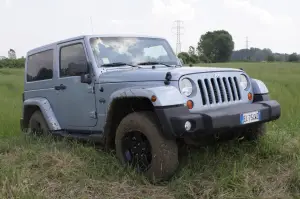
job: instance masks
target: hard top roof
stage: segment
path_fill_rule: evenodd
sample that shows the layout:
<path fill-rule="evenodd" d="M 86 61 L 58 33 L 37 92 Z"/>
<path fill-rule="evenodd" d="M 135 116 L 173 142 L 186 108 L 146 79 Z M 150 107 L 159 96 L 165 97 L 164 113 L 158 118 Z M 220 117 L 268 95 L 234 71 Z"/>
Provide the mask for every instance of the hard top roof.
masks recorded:
<path fill-rule="evenodd" d="M 27 52 L 27 55 L 29 55 L 42 51 L 46 51 L 44 50 L 50 49 L 59 44 L 60 44 L 76 40 L 84 39 L 88 39 L 94 37 L 130 37 L 151 38 L 162 39 L 166 39 L 162 37 L 144 35 L 126 34 L 99 34 L 97 35 L 84 35 L 73 37 L 68 38 L 63 40 L 57 41 L 52 43 L 37 47 L 37 48 L 32 49 Z"/>

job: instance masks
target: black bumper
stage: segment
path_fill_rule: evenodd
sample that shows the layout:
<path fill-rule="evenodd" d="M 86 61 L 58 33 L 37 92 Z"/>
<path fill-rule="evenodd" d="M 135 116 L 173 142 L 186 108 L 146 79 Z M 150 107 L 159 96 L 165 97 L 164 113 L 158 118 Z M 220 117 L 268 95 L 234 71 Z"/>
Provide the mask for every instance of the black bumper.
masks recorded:
<path fill-rule="evenodd" d="M 181 106 L 172 107 L 156 108 L 156 112 L 162 127 L 163 132 L 166 138 L 182 137 L 189 136 L 193 135 L 194 136 L 213 133 L 218 131 L 223 130 L 242 127 L 259 123 L 263 123 L 278 119 L 281 114 L 281 110 L 280 105 L 277 101 L 273 100 L 269 100 L 267 101 L 263 101 L 257 102 L 250 104 L 244 104 L 232 105 L 228 107 L 199 113 L 190 113 L 187 107 Z M 260 113 L 260 120 L 256 122 L 247 124 L 241 124 L 240 120 L 241 114 L 250 112 L 259 111 Z M 192 125 L 192 129 L 186 132 L 185 125 L 185 121 L 190 121 Z"/>

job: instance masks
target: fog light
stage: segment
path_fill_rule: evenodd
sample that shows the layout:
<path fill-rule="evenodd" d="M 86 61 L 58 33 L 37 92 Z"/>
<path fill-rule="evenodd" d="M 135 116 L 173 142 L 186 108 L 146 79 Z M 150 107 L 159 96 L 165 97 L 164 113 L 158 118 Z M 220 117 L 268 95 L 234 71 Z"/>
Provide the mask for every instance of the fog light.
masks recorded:
<path fill-rule="evenodd" d="M 185 123 L 185 130 L 187 131 L 191 130 L 192 125 L 191 122 L 187 121 Z"/>

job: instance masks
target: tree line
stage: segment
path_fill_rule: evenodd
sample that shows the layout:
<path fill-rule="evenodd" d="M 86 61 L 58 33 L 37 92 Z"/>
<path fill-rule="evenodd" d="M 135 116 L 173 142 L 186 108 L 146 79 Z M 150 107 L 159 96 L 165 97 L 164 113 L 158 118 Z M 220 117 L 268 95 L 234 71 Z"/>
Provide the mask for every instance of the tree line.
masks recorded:
<path fill-rule="evenodd" d="M 184 64 L 207 63 L 225 62 L 232 61 L 246 61 L 259 62 L 266 61 L 271 62 L 275 61 L 290 62 L 296 62 L 300 61 L 300 57 L 297 53 L 287 54 L 277 53 L 273 53 L 270 49 L 264 48 L 266 49 L 253 48 L 234 51 L 234 43 L 233 39 L 231 35 L 228 31 L 224 30 L 217 30 L 215 31 L 209 31 L 202 35 L 201 36 L 195 48 L 194 46 L 190 46 L 188 52 L 182 52 L 178 54 L 178 57 L 181 58 Z"/>
<path fill-rule="evenodd" d="M 25 64 L 25 58 L 19 58 L 17 59 L 4 59 L 0 60 L 0 68 L 24 68 Z"/>

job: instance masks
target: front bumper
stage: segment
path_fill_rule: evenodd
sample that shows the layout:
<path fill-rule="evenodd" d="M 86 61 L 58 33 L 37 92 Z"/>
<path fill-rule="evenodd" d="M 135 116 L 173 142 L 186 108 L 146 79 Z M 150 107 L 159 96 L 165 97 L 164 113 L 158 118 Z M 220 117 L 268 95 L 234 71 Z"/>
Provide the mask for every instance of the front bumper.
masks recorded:
<path fill-rule="evenodd" d="M 243 104 L 231 105 L 225 108 L 218 109 L 210 111 L 207 111 L 195 114 L 196 113 L 190 113 L 187 107 L 181 106 L 156 108 L 156 113 L 158 117 L 161 124 L 164 135 L 168 138 L 191 136 L 191 135 L 195 136 L 200 135 L 213 133 L 222 130 L 230 129 L 234 128 L 245 127 L 254 124 L 263 123 L 275 120 L 279 118 L 281 114 L 281 110 L 280 105 L 277 101 L 273 100 L 266 101 L 262 101 L 249 104 Z M 254 122 L 246 124 L 242 124 L 240 120 L 241 114 L 250 112 L 259 111 L 260 113 L 259 121 Z M 193 127 L 188 131 L 186 131 L 185 126 L 185 121 L 190 121 Z"/>

